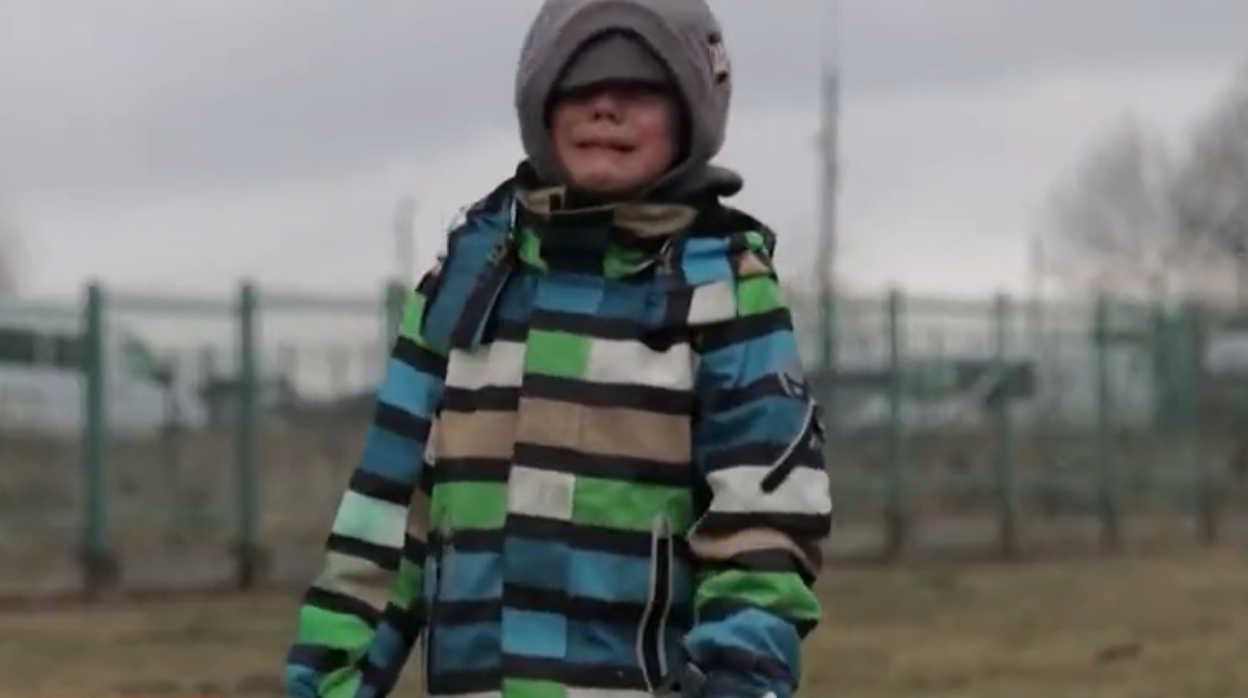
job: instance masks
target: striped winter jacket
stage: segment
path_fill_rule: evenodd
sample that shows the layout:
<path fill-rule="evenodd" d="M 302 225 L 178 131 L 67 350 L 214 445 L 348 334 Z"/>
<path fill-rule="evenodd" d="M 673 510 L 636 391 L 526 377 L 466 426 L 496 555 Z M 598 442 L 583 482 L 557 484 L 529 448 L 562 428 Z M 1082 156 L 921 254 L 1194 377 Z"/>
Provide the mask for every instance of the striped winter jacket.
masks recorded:
<path fill-rule="evenodd" d="M 800 641 L 822 613 L 812 589 L 831 515 L 818 407 L 807 392 L 786 307 L 770 259 L 773 236 L 754 219 L 712 201 L 697 206 L 650 203 L 567 211 L 559 190 L 524 190 L 510 181 L 467 212 L 466 220 L 450 232 L 446 255 L 412 295 L 378 397 L 376 416 L 332 527 L 323 570 L 306 595 L 287 669 L 287 689 L 293 696 L 387 696 L 421 633 L 428 695 L 497 698 L 643 698 L 690 663 L 727 691 L 707 698 L 790 697 L 799 679 Z"/>

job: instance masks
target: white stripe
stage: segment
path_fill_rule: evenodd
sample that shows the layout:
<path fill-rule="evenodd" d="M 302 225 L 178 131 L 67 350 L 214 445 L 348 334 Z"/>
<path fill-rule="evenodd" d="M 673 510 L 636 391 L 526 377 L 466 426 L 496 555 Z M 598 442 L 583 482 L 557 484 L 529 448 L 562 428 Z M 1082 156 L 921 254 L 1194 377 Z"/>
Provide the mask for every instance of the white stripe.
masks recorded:
<path fill-rule="evenodd" d="M 693 293 L 687 323 L 691 325 L 709 324 L 726 321 L 735 317 L 737 310 L 735 286 L 731 281 L 718 281 L 696 287 Z"/>
<path fill-rule="evenodd" d="M 572 517 L 575 485 L 575 476 L 569 474 L 537 469 L 521 466 L 513 466 L 508 477 L 508 512 L 518 514 L 557 520 L 570 521 Z"/>
<path fill-rule="evenodd" d="M 379 545 L 394 547 L 403 545 L 407 519 L 407 511 L 405 507 L 348 490 L 343 495 L 332 528 L 334 533 L 358 539 Z"/>
<path fill-rule="evenodd" d="M 828 477 L 824 471 L 803 467 L 795 468 L 788 477 L 774 492 L 769 493 L 762 491 L 761 482 L 773 468 L 766 466 L 742 466 L 713 471 L 707 477 L 713 493 L 710 511 L 725 513 L 765 513 L 827 515 L 832 512 L 832 505 Z"/>
<path fill-rule="evenodd" d="M 589 382 L 604 384 L 621 384 L 663 388 L 677 390 L 690 390 L 693 386 L 693 362 L 692 351 L 688 344 L 677 344 L 662 352 L 656 351 L 637 341 L 618 341 L 594 339 L 591 344 L 585 378 Z"/>
<path fill-rule="evenodd" d="M 486 387 L 518 387 L 522 384 L 525 356 L 525 344 L 516 342 L 496 342 L 482 347 L 471 353 L 454 349 L 449 356 L 445 385 L 454 388 L 474 390 Z"/>

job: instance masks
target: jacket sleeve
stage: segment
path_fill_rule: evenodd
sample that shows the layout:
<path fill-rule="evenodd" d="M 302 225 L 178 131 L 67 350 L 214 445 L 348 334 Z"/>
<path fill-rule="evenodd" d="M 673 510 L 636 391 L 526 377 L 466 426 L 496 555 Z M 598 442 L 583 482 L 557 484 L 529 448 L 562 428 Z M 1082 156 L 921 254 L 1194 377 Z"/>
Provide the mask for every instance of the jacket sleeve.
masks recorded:
<path fill-rule="evenodd" d="M 731 319 L 706 326 L 701 335 L 696 387 L 699 408 L 694 430 L 695 467 L 704 486 L 705 504 L 688 540 L 699 564 L 695 600 L 698 621 L 684 642 L 691 661 L 705 676 L 706 698 L 760 698 L 770 692 L 778 698 L 790 698 L 800 680 L 800 642 L 818 623 L 822 610 L 812 587 L 821 565 L 821 544 L 830 531 L 832 506 L 823 457 L 823 428 L 820 409 L 809 393 L 799 359 L 790 313 L 764 251 L 758 247 L 736 263 L 732 289 L 736 311 L 727 311 Z"/>
<path fill-rule="evenodd" d="M 374 418 L 366 432 L 362 454 L 338 506 L 319 575 L 307 591 L 298 615 L 297 635 L 286 662 L 285 685 L 287 695 L 310 698 L 344 698 L 358 694 L 385 695 L 397 679 L 424 624 L 420 593 L 425 555 L 428 495 L 424 481 L 426 450 L 445 376 L 446 360 L 423 341 L 420 324 L 427 295 L 437 278 L 431 272 L 405 303 L 401 327 L 392 348 L 377 397 Z"/>

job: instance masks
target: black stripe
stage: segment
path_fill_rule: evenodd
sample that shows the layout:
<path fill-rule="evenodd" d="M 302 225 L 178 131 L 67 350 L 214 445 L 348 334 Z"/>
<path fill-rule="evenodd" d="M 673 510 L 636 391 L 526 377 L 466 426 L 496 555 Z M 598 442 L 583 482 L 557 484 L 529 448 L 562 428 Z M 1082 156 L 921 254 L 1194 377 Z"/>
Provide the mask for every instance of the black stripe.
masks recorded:
<path fill-rule="evenodd" d="M 397 406 L 378 400 L 376 406 L 373 423 L 377 427 L 396 435 L 416 442 L 423 443 L 427 441 L 430 429 L 430 421 L 412 414 Z"/>
<path fill-rule="evenodd" d="M 414 487 L 391 480 L 362 468 L 356 468 L 350 476 L 348 486 L 350 491 L 389 503 L 405 507 L 409 506 Z"/>
<path fill-rule="evenodd" d="M 504 655 L 504 670 L 507 676 L 526 679 L 547 680 L 560 684 L 580 686 L 588 688 L 626 690 L 644 690 L 646 686 L 643 674 L 635 664 L 621 666 L 602 664 L 578 664 L 561 660 L 511 655 Z"/>
<path fill-rule="evenodd" d="M 505 584 L 503 591 L 503 603 L 505 607 L 564 616 L 574 621 L 608 624 L 635 628 L 641 620 L 645 610 L 645 604 L 641 602 L 610 601 L 573 595 L 561 590 L 547 589 L 516 584 Z M 673 608 L 667 618 L 669 632 L 683 632 L 692 624 L 692 608 Z M 651 624 L 657 623 L 657 617 Z"/>
<path fill-rule="evenodd" d="M 456 695 L 493 692 L 502 690 L 503 669 L 499 667 L 487 670 L 478 670 L 462 672 L 448 672 L 426 671 L 426 679 L 428 690 L 427 695 Z"/>
<path fill-rule="evenodd" d="M 500 623 L 503 604 L 502 598 L 466 601 L 438 599 L 433 601 L 430 613 L 436 620 L 439 628 L 457 625 L 469 625 L 487 623 Z"/>
<path fill-rule="evenodd" d="M 647 531 L 626 531 L 514 514 L 509 514 L 506 529 L 465 529 L 453 531 L 453 541 L 456 552 L 500 552 L 509 536 L 567 545 L 578 550 L 605 552 L 648 559 L 651 553 L 651 533 Z M 674 540 L 676 557 L 684 562 L 692 559 L 687 544 L 682 537 Z M 429 532 L 429 545 L 435 549 L 444 543 L 445 537 L 439 529 Z"/>
<path fill-rule="evenodd" d="M 430 477 L 435 485 L 458 482 L 481 482 L 504 483 L 508 481 L 512 464 L 506 459 L 472 458 L 445 458 L 437 461 L 437 465 L 430 470 Z"/>
<path fill-rule="evenodd" d="M 479 389 L 466 389 L 448 386 L 442 391 L 441 402 L 442 411 L 447 412 L 467 413 L 475 411 L 512 411 L 516 409 L 522 392 L 519 387 L 506 387 L 490 386 Z"/>
<path fill-rule="evenodd" d="M 778 374 L 768 374 L 742 387 L 727 389 L 721 389 L 709 392 L 702 396 L 703 409 L 708 413 L 730 411 L 760 399 L 772 397 L 791 397 L 787 388 Z"/>
<path fill-rule="evenodd" d="M 694 473 L 691 463 L 675 464 L 623 456 L 611 456 L 581 452 L 576 450 L 520 442 L 515 445 L 514 458 L 516 463 L 529 467 L 609 480 L 661 486 L 690 487 Z"/>
<path fill-rule="evenodd" d="M 695 398 L 691 391 L 667 389 L 633 384 L 602 384 L 564 378 L 529 374 L 524 378 L 524 393 L 526 397 L 548 399 L 590 407 L 612 407 L 632 409 L 674 416 L 689 416 L 693 413 Z"/>
<path fill-rule="evenodd" d="M 534 311 L 531 323 L 532 328 L 538 330 L 566 332 L 571 334 L 598 339 L 618 341 L 637 340 L 647 332 L 646 325 L 631 319 L 557 311 L 542 309 Z"/>
<path fill-rule="evenodd" d="M 428 550 L 427 543 L 416 538 L 409 534 L 405 533 L 403 546 L 401 554 L 402 558 L 419 567 L 423 566 Z"/>
<path fill-rule="evenodd" d="M 642 691 L 647 690 L 644 675 L 637 665 L 576 664 L 566 661 L 504 654 L 502 658 L 502 667 L 464 672 L 434 672 L 427 677 L 429 693 L 433 695 L 449 695 L 491 692 L 501 690 L 504 674 L 509 678 L 549 681 L 553 683 L 609 690 L 627 690 Z"/>
<path fill-rule="evenodd" d="M 734 648 L 717 647 L 709 652 L 709 656 L 704 659 L 702 668 L 709 673 L 714 673 L 718 670 L 739 675 L 752 676 L 760 676 L 775 682 L 788 683 L 792 681 L 790 669 L 782 662 L 773 658 L 761 656 Z"/>
<path fill-rule="evenodd" d="M 529 323 L 499 317 L 490 326 L 489 343 L 500 342 L 518 343 L 523 342 L 527 339 L 529 328 Z"/>
<path fill-rule="evenodd" d="M 391 357 L 420 372 L 440 379 L 444 379 L 448 359 L 429 348 L 420 345 L 408 337 L 401 336 L 395 341 Z"/>
<path fill-rule="evenodd" d="M 306 592 L 304 599 L 306 604 L 331 612 L 346 614 L 353 616 L 363 621 L 371 627 L 375 627 L 380 618 L 381 613 L 363 601 L 341 593 L 327 590 L 312 585 Z"/>
<path fill-rule="evenodd" d="M 776 464 L 784 453 L 788 444 L 773 442 L 758 441 L 735 445 L 723 448 L 703 451 L 700 455 L 703 469 L 708 473 L 745 465 L 758 466 L 770 466 Z M 798 447 L 793 454 L 797 456 L 797 466 L 820 470 L 824 470 L 822 454 Z"/>
<path fill-rule="evenodd" d="M 286 663 L 310 668 L 322 675 L 326 674 L 347 665 L 349 661 L 349 653 L 344 649 L 304 643 L 294 643 L 287 654 Z"/>
<path fill-rule="evenodd" d="M 794 538 L 813 539 L 823 539 L 829 535 L 831 526 L 831 515 L 821 515 L 760 513 L 734 513 L 710 512 L 698 524 L 698 534 L 710 537 L 726 536 L 756 528 L 773 529 L 789 535 Z"/>
<path fill-rule="evenodd" d="M 326 546 L 327 551 L 365 559 L 376 564 L 382 568 L 393 572 L 398 570 L 402 554 L 400 549 L 376 544 L 356 538 L 336 533 L 331 533 L 328 538 Z"/>
<path fill-rule="evenodd" d="M 777 333 L 792 333 L 792 324 L 790 314 L 787 308 L 778 308 L 764 313 L 736 318 L 730 321 L 705 326 L 700 333 L 699 350 L 704 354 Z"/>

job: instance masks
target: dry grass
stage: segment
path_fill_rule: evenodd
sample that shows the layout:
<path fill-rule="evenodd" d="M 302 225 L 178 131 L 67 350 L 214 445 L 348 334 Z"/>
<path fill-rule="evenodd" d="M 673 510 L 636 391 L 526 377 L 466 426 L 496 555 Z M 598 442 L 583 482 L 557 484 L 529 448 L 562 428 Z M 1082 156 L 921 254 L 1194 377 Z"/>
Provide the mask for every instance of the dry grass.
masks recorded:
<path fill-rule="evenodd" d="M 1151 558 L 977 567 L 830 571 L 820 589 L 827 605 L 828 622 L 808 643 L 806 695 L 857 698 L 947 697 L 968 698 L 1243 698 L 1248 689 L 1248 554 L 1225 551 Z M 27 614 L 0 618 L 0 696 L 100 696 L 110 692 L 152 695 L 276 695 L 278 671 L 294 615 L 294 597 L 273 595 L 227 600 L 164 602 L 141 606 Z M 418 695 L 413 671 L 399 695 Z"/>

